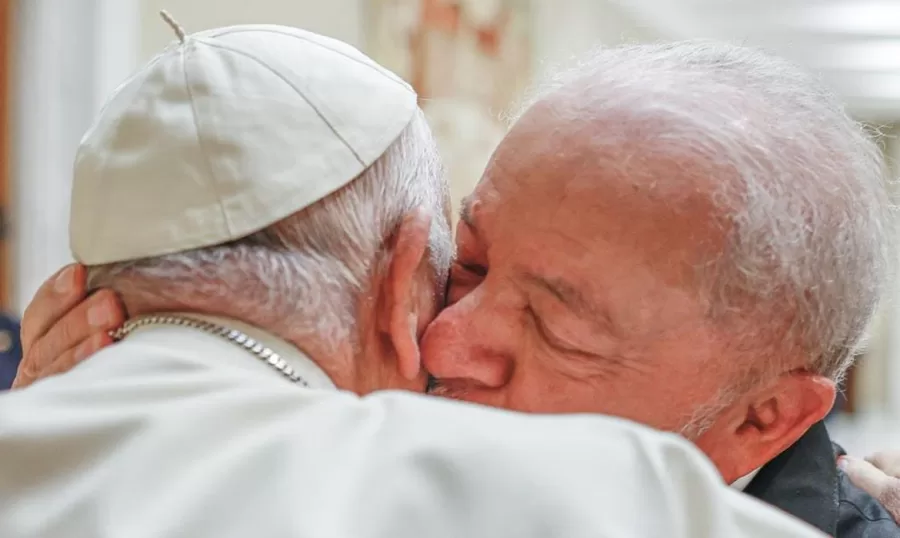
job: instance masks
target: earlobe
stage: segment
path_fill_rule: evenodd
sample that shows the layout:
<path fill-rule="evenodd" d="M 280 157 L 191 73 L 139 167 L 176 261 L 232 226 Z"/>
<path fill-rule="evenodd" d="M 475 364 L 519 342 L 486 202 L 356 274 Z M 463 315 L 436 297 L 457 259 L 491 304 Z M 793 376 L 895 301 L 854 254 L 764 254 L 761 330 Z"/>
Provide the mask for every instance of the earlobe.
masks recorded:
<path fill-rule="evenodd" d="M 707 440 L 715 446 L 710 447 L 715 454 L 707 452 L 719 467 L 726 479 L 733 480 L 767 463 L 798 440 L 813 424 L 823 419 L 833 405 L 835 394 L 834 382 L 826 378 L 805 372 L 791 372 L 782 376 L 772 385 L 754 395 L 750 399 L 738 404 L 725 427 L 731 433 L 719 431 L 732 438 L 733 442 Z"/>
<path fill-rule="evenodd" d="M 421 274 L 424 264 L 427 270 L 427 250 L 431 216 L 421 208 L 405 216 L 396 234 L 393 249 L 393 253 L 388 272 L 388 309 L 389 323 L 387 329 L 396 356 L 398 372 L 406 379 L 413 380 L 420 374 L 421 366 L 418 339 L 420 319 L 423 315 L 419 297 L 422 292 Z"/>

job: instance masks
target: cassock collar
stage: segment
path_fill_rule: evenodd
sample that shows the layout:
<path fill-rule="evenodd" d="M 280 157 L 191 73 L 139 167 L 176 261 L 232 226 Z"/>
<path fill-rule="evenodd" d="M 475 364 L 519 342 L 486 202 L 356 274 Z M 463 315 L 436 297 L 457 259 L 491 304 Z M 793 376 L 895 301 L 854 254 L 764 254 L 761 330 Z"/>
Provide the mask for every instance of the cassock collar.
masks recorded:
<path fill-rule="evenodd" d="M 205 321 L 239 331 L 245 334 L 281 356 L 308 384 L 310 388 L 323 389 L 336 389 L 334 383 L 318 365 L 302 351 L 292 344 L 264 330 L 246 323 L 229 318 L 191 313 L 177 312 L 173 313 L 162 313 L 157 315 L 185 317 Z M 219 341 L 219 337 L 194 328 L 183 326 L 166 326 L 167 331 L 185 331 L 204 334 Z M 133 334 L 137 334 L 156 327 L 162 328 L 162 326 L 148 325 L 135 330 Z M 248 361 L 259 360 L 248 354 Z"/>

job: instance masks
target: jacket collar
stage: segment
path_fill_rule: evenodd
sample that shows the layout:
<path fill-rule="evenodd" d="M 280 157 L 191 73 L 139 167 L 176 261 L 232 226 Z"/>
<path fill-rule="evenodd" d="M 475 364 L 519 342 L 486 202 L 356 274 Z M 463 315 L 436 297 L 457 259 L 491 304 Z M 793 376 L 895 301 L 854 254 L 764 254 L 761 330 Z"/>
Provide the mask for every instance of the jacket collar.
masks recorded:
<path fill-rule="evenodd" d="M 773 460 L 763 467 L 744 491 L 748 494 L 776 507 L 816 527 L 830 536 L 836 536 L 838 519 L 839 479 L 835 456 L 830 438 L 822 421 L 814 425 L 794 444 Z"/>

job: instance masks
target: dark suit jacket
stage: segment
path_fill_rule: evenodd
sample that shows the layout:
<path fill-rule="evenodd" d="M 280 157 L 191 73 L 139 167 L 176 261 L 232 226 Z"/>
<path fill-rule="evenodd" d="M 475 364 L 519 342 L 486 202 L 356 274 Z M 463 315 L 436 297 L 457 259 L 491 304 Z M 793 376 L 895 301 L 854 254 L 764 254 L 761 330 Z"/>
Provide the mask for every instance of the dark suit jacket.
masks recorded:
<path fill-rule="evenodd" d="M 837 468 L 836 459 L 844 450 L 832 443 L 824 423 L 820 422 L 815 425 L 791 447 L 761 469 L 744 491 L 809 523 L 835 538 L 871 538 L 900 537 L 900 527 L 881 504 L 862 490 L 853 485 L 847 476 Z"/>

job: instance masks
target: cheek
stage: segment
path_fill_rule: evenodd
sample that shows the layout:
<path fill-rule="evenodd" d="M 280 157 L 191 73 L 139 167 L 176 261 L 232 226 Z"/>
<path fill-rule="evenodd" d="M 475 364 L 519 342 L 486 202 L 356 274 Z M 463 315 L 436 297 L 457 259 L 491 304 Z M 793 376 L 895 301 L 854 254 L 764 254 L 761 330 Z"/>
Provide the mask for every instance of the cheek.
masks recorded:
<path fill-rule="evenodd" d="M 682 390 L 671 383 L 671 378 L 662 378 L 644 377 L 630 382 L 620 381 L 611 387 L 607 397 L 598 402 L 598 412 L 624 418 L 665 431 L 677 431 L 690 422 L 701 403 L 694 400 L 686 390 Z"/>
<path fill-rule="evenodd" d="M 666 381 L 651 374 L 625 371 L 620 371 L 601 376 L 575 377 L 562 373 L 559 369 L 550 367 L 547 359 L 539 366 L 533 363 L 519 369 L 516 380 L 510 384 L 507 405 L 514 410 L 542 413 L 593 413 L 623 418 L 659 429 L 678 431 L 696 407 L 686 395 L 666 385 Z"/>

